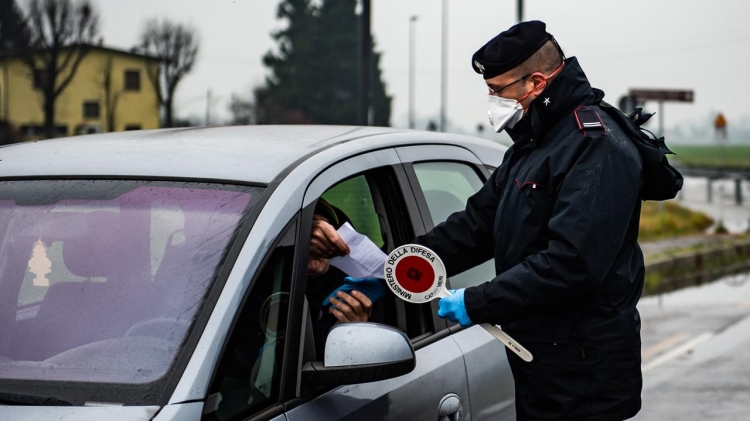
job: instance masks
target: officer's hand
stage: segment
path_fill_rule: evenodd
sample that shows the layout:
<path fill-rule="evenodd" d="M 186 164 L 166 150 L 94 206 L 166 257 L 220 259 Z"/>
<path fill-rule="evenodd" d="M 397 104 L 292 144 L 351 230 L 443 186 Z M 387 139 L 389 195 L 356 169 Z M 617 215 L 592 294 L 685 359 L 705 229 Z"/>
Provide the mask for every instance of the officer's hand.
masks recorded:
<path fill-rule="evenodd" d="M 329 309 L 337 320 L 337 323 L 356 322 L 367 322 L 372 312 L 372 301 L 364 294 L 356 290 L 351 292 L 351 295 L 340 290 L 336 294 L 337 298 L 330 297 L 330 302 L 333 306 Z"/>
<path fill-rule="evenodd" d="M 312 225 L 310 248 L 309 254 L 314 258 L 330 258 L 338 256 L 343 256 L 349 254 L 349 247 L 339 235 L 331 224 L 322 219 L 314 218 Z"/>
<path fill-rule="evenodd" d="M 453 322 L 457 322 L 462 326 L 467 327 L 473 324 L 467 313 L 464 302 L 464 289 L 457 290 L 450 290 L 454 293 L 447 297 L 440 299 L 439 304 L 439 309 L 437 315 L 442 318 L 446 318 Z"/>

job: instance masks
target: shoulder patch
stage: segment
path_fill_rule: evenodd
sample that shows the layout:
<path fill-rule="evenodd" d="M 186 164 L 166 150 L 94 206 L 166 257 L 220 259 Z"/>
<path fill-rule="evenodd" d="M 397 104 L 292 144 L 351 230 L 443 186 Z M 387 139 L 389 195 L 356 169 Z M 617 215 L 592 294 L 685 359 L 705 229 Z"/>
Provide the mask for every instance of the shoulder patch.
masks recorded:
<path fill-rule="evenodd" d="M 600 130 L 604 136 L 606 134 L 606 130 L 602 120 L 598 113 L 591 108 L 582 105 L 575 109 L 574 113 L 578 127 L 586 137 L 586 130 Z"/>

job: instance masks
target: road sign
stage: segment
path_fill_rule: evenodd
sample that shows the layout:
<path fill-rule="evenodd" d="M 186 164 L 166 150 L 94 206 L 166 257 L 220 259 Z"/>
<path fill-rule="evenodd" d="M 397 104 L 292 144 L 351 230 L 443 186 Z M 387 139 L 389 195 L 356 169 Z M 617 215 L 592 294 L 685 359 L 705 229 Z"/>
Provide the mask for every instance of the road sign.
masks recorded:
<path fill-rule="evenodd" d="M 397 248 L 388 256 L 384 267 L 384 276 L 387 284 L 393 293 L 404 301 L 415 303 L 424 303 L 435 299 L 447 297 L 453 294 L 446 288 L 447 273 L 443 263 L 436 253 L 426 247 L 415 244 L 408 244 Z M 527 362 L 532 361 L 533 357 L 531 353 L 498 327 L 484 322 L 481 326 L 489 333 L 522 359 Z"/>
<path fill-rule="evenodd" d="M 630 95 L 636 98 L 637 101 L 644 101 L 648 100 L 657 101 L 666 101 L 687 102 L 692 103 L 694 100 L 694 94 L 693 90 L 677 90 L 655 89 L 630 89 Z"/>

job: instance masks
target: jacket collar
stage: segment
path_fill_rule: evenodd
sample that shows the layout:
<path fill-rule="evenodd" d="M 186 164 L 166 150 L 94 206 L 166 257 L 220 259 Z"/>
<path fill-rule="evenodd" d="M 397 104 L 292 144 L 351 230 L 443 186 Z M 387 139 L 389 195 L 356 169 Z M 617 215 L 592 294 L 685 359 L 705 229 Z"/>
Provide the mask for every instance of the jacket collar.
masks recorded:
<path fill-rule="evenodd" d="M 578 105 L 588 105 L 600 101 L 603 96 L 603 92 L 593 89 L 588 81 L 575 56 L 565 60 L 565 65 L 561 72 L 556 76 L 540 96 L 532 101 L 526 114 L 516 127 L 506 130 L 514 142 L 515 149 L 533 148 L 549 128 L 566 115 L 573 111 Z"/>

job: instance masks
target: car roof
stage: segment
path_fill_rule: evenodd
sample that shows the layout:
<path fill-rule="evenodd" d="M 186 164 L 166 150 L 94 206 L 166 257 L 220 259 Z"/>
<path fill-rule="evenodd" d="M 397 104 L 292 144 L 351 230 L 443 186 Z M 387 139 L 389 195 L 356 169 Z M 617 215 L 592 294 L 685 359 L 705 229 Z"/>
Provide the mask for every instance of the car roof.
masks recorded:
<path fill-rule="evenodd" d="M 376 127 L 287 125 L 283 126 L 258 125 L 167 129 L 87 135 L 17 144 L 0 147 L 0 177 L 81 176 L 160 177 L 234 181 L 267 184 L 302 161 L 315 158 L 318 152 L 332 148 L 340 148 L 340 158 L 382 148 L 423 144 L 452 144 L 471 150 L 486 165 L 499 166 L 505 147 L 489 141 L 460 135 Z M 325 154 L 329 158 L 337 154 Z"/>

